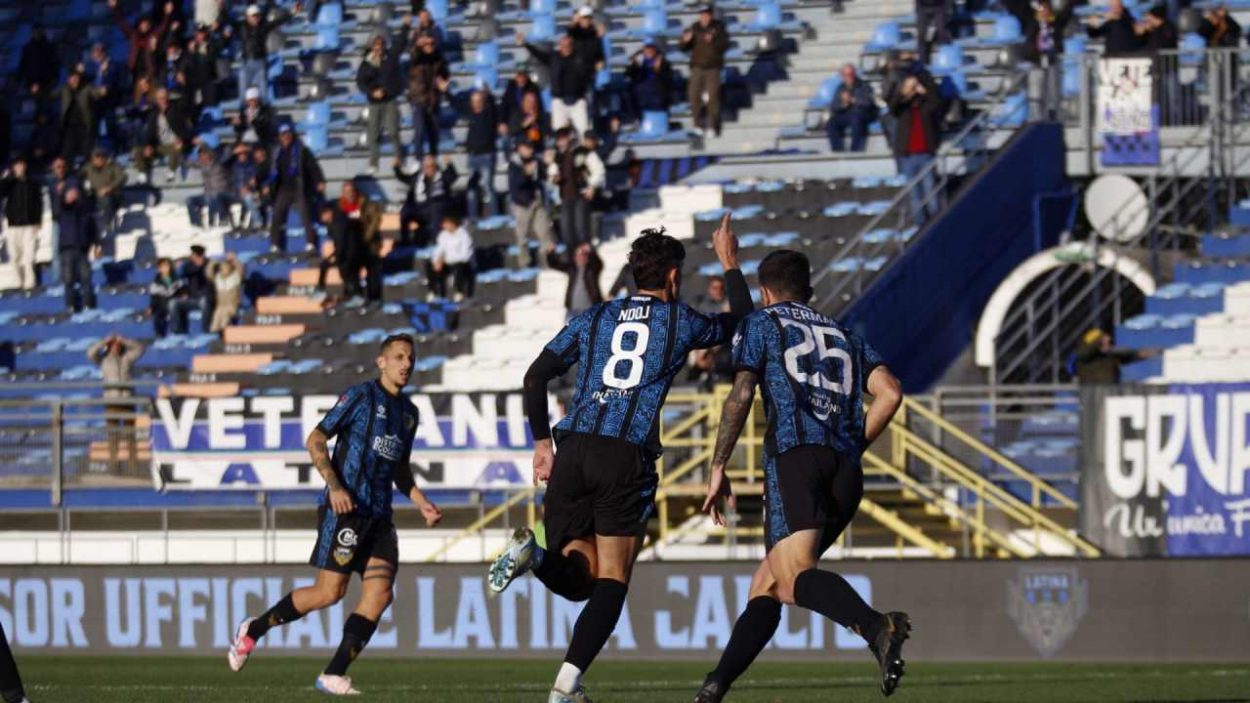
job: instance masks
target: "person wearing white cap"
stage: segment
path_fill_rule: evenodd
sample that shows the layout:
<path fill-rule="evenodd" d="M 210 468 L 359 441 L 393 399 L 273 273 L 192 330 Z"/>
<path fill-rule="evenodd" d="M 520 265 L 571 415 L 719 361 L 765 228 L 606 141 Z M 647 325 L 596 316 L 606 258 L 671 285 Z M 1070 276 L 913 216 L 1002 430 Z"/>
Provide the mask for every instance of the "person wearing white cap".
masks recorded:
<path fill-rule="evenodd" d="M 271 107 L 262 101 L 260 89 L 253 86 L 245 91 L 243 104 L 238 115 L 231 118 L 237 141 L 247 143 L 258 143 L 271 148 L 277 140 L 277 117 Z"/>
<path fill-rule="evenodd" d="M 606 58 L 604 52 L 602 38 L 606 28 L 600 23 L 594 22 L 594 10 L 588 5 L 584 5 L 575 11 L 572 23 L 566 29 L 566 33 L 573 39 L 575 55 L 587 65 L 593 65 L 596 71 L 603 70 Z"/>
<path fill-rule="evenodd" d="M 268 57 L 267 40 L 270 33 L 280 25 L 290 20 L 293 16 L 292 12 L 282 8 L 273 9 L 270 13 L 267 1 L 264 6 L 253 4 L 247 6 L 244 20 L 239 21 L 230 17 L 223 0 L 221 7 L 220 23 L 224 26 L 228 26 L 239 38 L 241 46 L 241 66 L 239 71 L 238 92 L 240 96 L 244 95 L 248 87 L 257 87 L 261 95 L 268 97 Z M 297 2 L 294 7 L 294 14 L 302 11 L 302 2 Z"/>

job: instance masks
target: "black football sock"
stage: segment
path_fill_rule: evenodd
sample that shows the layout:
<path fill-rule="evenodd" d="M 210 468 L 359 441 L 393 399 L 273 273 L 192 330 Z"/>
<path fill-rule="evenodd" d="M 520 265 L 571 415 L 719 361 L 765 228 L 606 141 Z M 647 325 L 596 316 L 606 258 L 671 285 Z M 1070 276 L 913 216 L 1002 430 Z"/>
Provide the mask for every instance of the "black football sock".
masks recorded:
<path fill-rule="evenodd" d="M 17 703 L 25 699 L 25 693 L 22 681 L 4 632 L 0 626 L 0 695 L 6 703 Z"/>
<path fill-rule="evenodd" d="M 576 621 L 565 661 L 584 673 L 610 637 L 622 613 L 628 589 L 627 585 L 617 580 L 600 578 L 594 581 L 594 588 L 589 600 Z"/>
<path fill-rule="evenodd" d="M 276 604 L 267 611 L 258 617 L 249 625 L 247 634 L 254 640 L 258 640 L 266 634 L 269 629 L 300 619 L 304 614 L 299 612 L 293 604 L 292 596 L 289 592 Z"/>
<path fill-rule="evenodd" d="M 575 550 L 566 556 L 557 551 L 547 550 L 544 555 L 541 563 L 532 572 L 550 591 L 571 601 L 584 601 L 590 598 L 595 586 L 595 581 L 591 576 L 588 562 L 585 556 Z"/>
<path fill-rule="evenodd" d="M 324 671 L 328 675 L 344 676 L 349 666 L 365 647 L 377 628 L 377 622 L 372 621 L 361 615 L 354 613 L 346 619 L 343 629 L 343 637 L 336 653 Z"/>
<path fill-rule="evenodd" d="M 816 612 L 856 632 L 870 643 L 874 641 L 883 623 L 883 615 L 872 609 L 858 594 L 843 577 L 835 573 L 811 568 L 799 574 L 795 579 L 794 590 L 795 604 Z"/>
<path fill-rule="evenodd" d="M 750 600 L 745 609 L 735 624 L 728 644 L 716 668 L 708 674 L 707 679 L 720 683 L 724 693 L 759 655 L 771 639 L 779 625 L 781 616 L 781 602 L 767 596 L 759 596 Z"/>

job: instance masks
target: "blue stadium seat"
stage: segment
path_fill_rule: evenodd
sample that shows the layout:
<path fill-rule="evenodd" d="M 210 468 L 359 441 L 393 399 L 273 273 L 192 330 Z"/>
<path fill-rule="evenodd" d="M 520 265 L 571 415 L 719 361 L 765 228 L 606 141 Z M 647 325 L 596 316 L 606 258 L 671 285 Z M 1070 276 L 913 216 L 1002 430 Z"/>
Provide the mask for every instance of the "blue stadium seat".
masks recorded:
<path fill-rule="evenodd" d="M 532 0 L 529 4 L 529 11 L 531 16 L 542 15 L 554 15 L 557 8 L 557 4 L 556 0 Z"/>
<path fill-rule="evenodd" d="M 553 40 L 556 35 L 556 24 L 554 15 L 547 13 L 541 14 L 535 13 L 533 16 L 530 29 L 527 35 L 528 42 L 544 42 Z"/>
<path fill-rule="evenodd" d="M 449 15 L 449 4 L 448 0 L 426 0 L 425 7 L 430 13 L 432 18 L 437 22 L 441 24 L 445 22 Z"/>
<path fill-rule="evenodd" d="M 888 21 L 878 24 L 875 28 L 872 37 L 866 45 L 869 50 L 881 51 L 896 48 L 901 42 L 901 29 L 897 21 Z"/>
<path fill-rule="evenodd" d="M 337 51 L 341 48 L 340 25 L 318 27 L 313 46 L 313 51 Z"/>
<path fill-rule="evenodd" d="M 993 34 L 991 40 L 994 43 L 1008 44 L 1017 42 L 1021 40 L 1022 36 L 1020 23 L 1018 19 L 1012 15 L 1004 13 L 996 17 L 994 23 Z"/>
<path fill-rule="evenodd" d="M 774 28 L 778 26 L 782 23 L 782 13 L 780 3 L 770 0 L 766 0 L 757 5 L 754 21 L 751 25 L 751 29 L 756 30 L 765 30 Z"/>
<path fill-rule="evenodd" d="M 666 9 L 662 7 L 656 8 L 649 8 L 644 11 L 643 20 L 641 31 L 643 34 L 654 35 L 664 34 L 668 28 L 668 18 Z"/>
<path fill-rule="evenodd" d="M 935 74 L 945 74 L 954 71 L 961 71 L 964 65 L 964 57 L 962 45 L 954 43 L 938 46 L 937 51 L 933 55 L 930 70 Z"/>
<path fill-rule="evenodd" d="M 648 138 L 660 138 L 666 135 L 669 130 L 669 115 L 667 111 L 659 110 L 644 111 L 642 121 L 639 130 L 639 135 Z"/>
<path fill-rule="evenodd" d="M 343 20 L 344 8 L 339 2 L 325 3 L 320 6 L 313 26 L 319 29 L 326 27 L 339 27 Z"/>
<path fill-rule="evenodd" d="M 305 125 L 319 125 L 324 126 L 329 125 L 331 118 L 330 102 L 324 100 L 308 104 L 304 121 Z"/>
<path fill-rule="evenodd" d="M 825 79 L 820 84 L 817 91 L 809 101 L 808 105 L 809 109 L 827 109 L 831 104 L 834 96 L 841 85 L 842 81 L 840 75 L 835 75 Z"/>

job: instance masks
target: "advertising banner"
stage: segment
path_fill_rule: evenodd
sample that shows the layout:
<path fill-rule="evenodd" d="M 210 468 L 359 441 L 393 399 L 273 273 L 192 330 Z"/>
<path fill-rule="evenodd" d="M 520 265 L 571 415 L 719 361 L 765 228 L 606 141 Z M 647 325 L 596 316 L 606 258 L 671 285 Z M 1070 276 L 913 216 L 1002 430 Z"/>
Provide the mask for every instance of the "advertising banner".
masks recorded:
<path fill-rule="evenodd" d="M 1125 166 L 1158 165 L 1160 158 L 1158 113 L 1153 96 L 1152 58 L 1111 58 L 1099 60 L 1097 95 L 1097 128 L 1103 139 L 1102 166 Z"/>
<path fill-rule="evenodd" d="M 1082 388 L 1082 533 L 1111 556 L 1250 556 L 1250 424 L 1250 384 L 1194 384 L 1162 386 L 1090 386 Z"/>
<path fill-rule="evenodd" d="M 305 445 L 307 436 L 338 398 L 330 395 L 211 398 L 156 398 L 151 434 L 153 479 L 159 490 L 229 489 L 270 490 L 322 488 L 323 483 L 311 464 Z M 519 393 L 500 394 L 469 394 L 409 395 L 420 413 L 411 460 L 419 486 L 441 488 L 498 488 L 531 484 L 532 442 Z"/>
<path fill-rule="evenodd" d="M 907 651 L 909 660 L 1224 661 L 1250 661 L 1250 560 L 983 561 L 827 562 L 876 608 L 906 610 L 917 627 Z M 0 621 L 16 650 L 43 653 L 221 655 L 238 621 L 261 612 L 294 587 L 311 583 L 315 572 L 302 566 L 46 567 L 9 567 L 0 577 Z M 484 564 L 420 564 L 400 566 L 394 604 L 384 616 L 365 656 L 541 657 L 555 662 L 562 656 L 582 605 L 551 594 L 530 576 L 516 581 L 502 596 L 488 596 Z M 754 563 L 639 563 L 624 611 L 604 658 L 706 660 L 711 667 L 728 640 L 734 621 L 746 604 Z M 811 611 L 789 607 L 764 657 L 872 663 L 861 638 Z M 261 650 L 325 656 L 337 646 L 343 622 L 354 606 L 360 583 L 355 581 L 343 602 L 268 633 Z"/>

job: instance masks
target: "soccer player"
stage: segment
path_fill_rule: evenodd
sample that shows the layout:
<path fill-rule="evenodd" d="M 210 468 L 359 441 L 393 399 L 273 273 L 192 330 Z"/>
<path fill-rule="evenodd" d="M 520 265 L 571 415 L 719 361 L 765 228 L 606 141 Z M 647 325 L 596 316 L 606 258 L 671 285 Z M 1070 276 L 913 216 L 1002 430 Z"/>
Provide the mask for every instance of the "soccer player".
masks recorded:
<path fill-rule="evenodd" d="M 259 617 L 244 619 L 227 654 L 231 670 L 241 671 L 260 638 L 271 628 L 299 619 L 307 613 L 334 605 L 345 595 L 352 573 L 362 574 L 362 594 L 353 613 L 347 618 L 338 650 L 314 685 L 318 690 L 331 695 L 359 695 L 345 671 L 373 636 L 379 619 L 391 602 L 398 561 L 397 538 L 392 519 L 392 483 L 418 507 L 428 527 L 441 521 L 441 510 L 417 488 L 410 467 L 410 453 L 418 421 L 417 409 L 402 393 L 414 366 L 414 343 L 409 335 L 392 335 L 383 341 L 376 361 L 379 378 L 349 388 L 309 435 L 306 444 L 315 468 L 327 484 L 318 507 L 319 533 L 309 563 L 319 569 L 314 585 L 294 590 Z M 332 456 L 326 443 L 338 436 Z"/>
<path fill-rule="evenodd" d="M 653 462 L 661 455 L 657 419 L 670 385 L 691 351 L 726 343 L 739 321 L 753 308 L 737 259 L 737 242 L 726 214 L 713 236 L 713 246 L 726 275 L 732 312 L 707 317 L 679 301 L 685 252 L 680 241 L 650 229 L 632 243 L 628 261 L 639 292 L 632 297 L 600 303 L 575 318 L 548 344 L 524 376 L 525 407 L 535 443 L 534 481 L 549 481 L 543 507 L 547 549 L 538 548 L 532 531 L 521 527 L 489 571 L 488 586 L 500 593 L 517 577 L 530 569 L 549 590 L 572 601 L 588 601 L 575 625 L 566 655 L 549 696 L 549 703 L 590 703 L 580 680 L 610 636 L 622 612 L 632 568 L 652 511 L 658 479 Z M 580 369 L 568 413 L 553 432 L 559 451 L 554 452 L 547 398 L 547 382 L 564 374 L 576 361 Z"/>
<path fill-rule="evenodd" d="M 704 507 L 717 524 L 725 524 L 719 499 L 734 507 L 734 496 L 724 471 L 752 406 L 757 385 L 762 385 L 767 423 L 764 448 L 766 556 L 753 576 L 748 606 L 735 625 L 723 656 L 693 700 L 697 703 L 717 703 L 768 643 L 779 624 L 782 603 L 802 606 L 853 630 L 867 641 L 880 666 L 882 692 L 888 696 L 896 689 L 903 674 L 902 645 L 911 630 L 906 613 L 879 613 L 866 604 L 841 575 L 817 569 L 818 560 L 852 520 L 863 494 L 862 451 L 882 433 L 903 400 L 899 383 L 869 345 L 831 319 L 807 306 L 811 293 L 809 260 L 803 253 L 781 249 L 766 256 L 758 272 L 764 307 L 745 319 L 734 337 L 732 355 L 737 371 L 733 388 L 723 408 Z M 875 399 L 865 414 L 862 406 L 865 391 Z"/>

